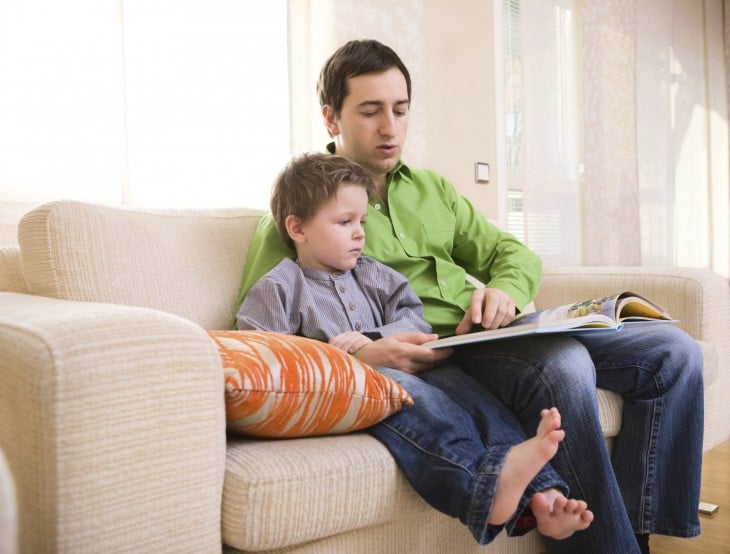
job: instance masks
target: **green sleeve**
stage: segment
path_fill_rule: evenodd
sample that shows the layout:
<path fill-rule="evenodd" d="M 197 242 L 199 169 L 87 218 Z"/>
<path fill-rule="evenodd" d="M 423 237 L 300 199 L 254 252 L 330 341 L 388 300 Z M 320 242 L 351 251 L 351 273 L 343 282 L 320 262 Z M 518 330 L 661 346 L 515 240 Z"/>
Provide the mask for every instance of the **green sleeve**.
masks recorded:
<path fill-rule="evenodd" d="M 511 234 L 500 229 L 486 220 L 465 197 L 455 194 L 456 231 L 453 257 L 466 271 L 484 283 L 485 287 L 501 289 L 511 297 L 520 312 L 535 298 L 541 281 L 542 265 L 540 257 L 528 247 Z"/>
<path fill-rule="evenodd" d="M 236 307 L 240 307 L 248 292 L 258 279 L 275 267 L 285 257 L 295 258 L 295 252 L 286 245 L 279 234 L 272 217 L 269 213 L 261 219 L 250 243 L 244 267 L 242 283 Z M 236 328 L 235 317 L 232 328 Z"/>

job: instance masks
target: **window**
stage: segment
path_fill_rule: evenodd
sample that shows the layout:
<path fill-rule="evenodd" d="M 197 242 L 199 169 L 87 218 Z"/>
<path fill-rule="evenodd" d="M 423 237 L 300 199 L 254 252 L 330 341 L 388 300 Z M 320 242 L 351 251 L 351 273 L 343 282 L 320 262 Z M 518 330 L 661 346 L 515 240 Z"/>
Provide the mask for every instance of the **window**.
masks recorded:
<path fill-rule="evenodd" d="M 503 0 L 504 43 L 505 131 L 507 182 L 507 228 L 542 257 L 544 263 L 554 265 L 580 264 L 582 215 L 580 203 L 580 86 L 577 60 L 575 11 L 572 0 L 556 0 L 552 2 L 524 3 L 519 0 Z"/>
<path fill-rule="evenodd" d="M 37 203 L 63 198 L 118 204 L 161 207 L 267 206 L 272 180 L 290 155 L 287 16 L 287 0 L 64 0 L 27 0 L 3 3 L 0 9 L 0 245 L 15 242 L 14 227 L 21 214 Z"/>

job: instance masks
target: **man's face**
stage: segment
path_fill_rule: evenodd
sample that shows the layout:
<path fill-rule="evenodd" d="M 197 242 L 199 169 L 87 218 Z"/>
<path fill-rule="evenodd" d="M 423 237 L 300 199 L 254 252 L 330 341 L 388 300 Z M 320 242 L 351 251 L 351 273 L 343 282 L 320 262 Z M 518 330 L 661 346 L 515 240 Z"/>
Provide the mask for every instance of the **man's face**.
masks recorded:
<path fill-rule="evenodd" d="M 409 102 L 405 78 L 398 68 L 392 68 L 380 73 L 370 73 L 348 79 L 349 94 L 345 98 L 339 116 L 335 116 L 332 106 L 324 105 L 323 110 L 326 125 L 335 141 L 336 153 L 361 165 L 372 173 L 377 181 L 396 166 L 400 158 L 408 127 Z"/>

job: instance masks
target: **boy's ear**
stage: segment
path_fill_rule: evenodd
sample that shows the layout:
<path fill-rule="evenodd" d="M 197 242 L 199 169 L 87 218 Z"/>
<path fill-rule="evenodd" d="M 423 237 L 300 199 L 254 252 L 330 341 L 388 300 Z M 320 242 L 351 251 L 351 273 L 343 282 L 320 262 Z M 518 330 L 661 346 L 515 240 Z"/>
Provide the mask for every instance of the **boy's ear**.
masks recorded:
<path fill-rule="evenodd" d="M 302 221 L 299 217 L 292 215 L 288 215 L 285 220 L 285 227 L 290 238 L 296 244 L 300 244 L 305 242 L 305 238 L 302 227 Z"/>
<path fill-rule="evenodd" d="M 338 125 L 336 121 L 335 112 L 332 106 L 325 104 L 322 108 L 322 114 L 324 121 L 326 127 L 329 133 L 332 137 L 339 135 L 339 129 Z"/>

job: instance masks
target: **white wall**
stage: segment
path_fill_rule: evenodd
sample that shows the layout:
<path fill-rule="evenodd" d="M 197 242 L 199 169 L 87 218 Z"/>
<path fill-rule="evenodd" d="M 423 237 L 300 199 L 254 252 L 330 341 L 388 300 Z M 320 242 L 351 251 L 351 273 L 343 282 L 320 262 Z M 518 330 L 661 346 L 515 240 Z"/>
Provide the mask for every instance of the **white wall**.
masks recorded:
<path fill-rule="evenodd" d="M 501 170 L 498 152 L 502 137 L 497 135 L 498 130 L 495 97 L 496 83 L 494 17 L 491 1 L 477 0 L 460 0 L 453 2 L 441 2 L 433 0 L 425 2 L 424 30 L 426 38 L 425 45 L 424 73 L 425 89 L 419 92 L 425 95 L 426 111 L 425 134 L 428 167 L 436 170 L 451 180 L 460 192 L 468 198 L 493 222 L 499 224 L 501 219 L 506 220 L 504 205 L 500 205 L 499 174 Z M 476 161 L 489 163 L 492 181 L 488 184 L 476 184 L 474 178 L 474 165 Z"/>

